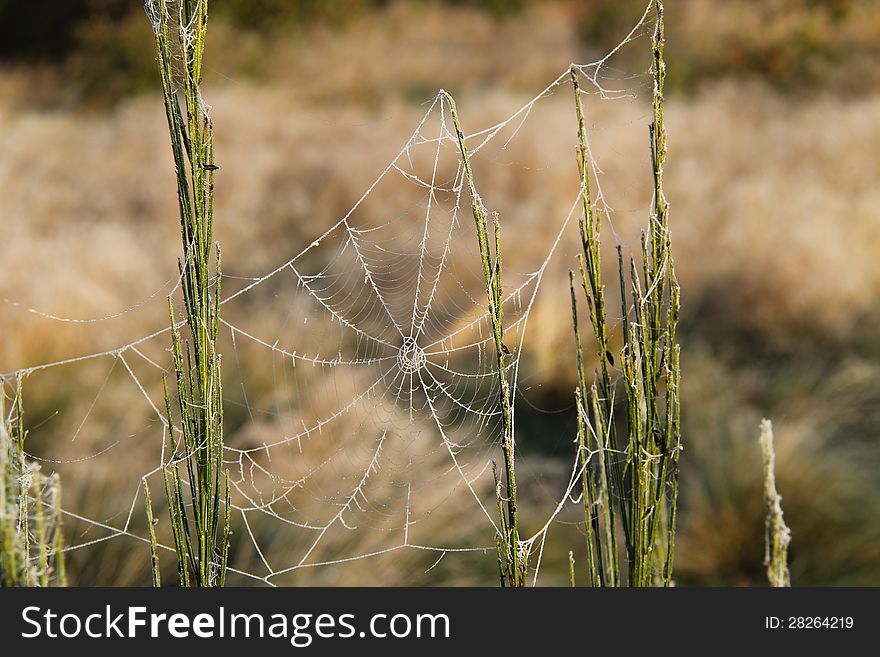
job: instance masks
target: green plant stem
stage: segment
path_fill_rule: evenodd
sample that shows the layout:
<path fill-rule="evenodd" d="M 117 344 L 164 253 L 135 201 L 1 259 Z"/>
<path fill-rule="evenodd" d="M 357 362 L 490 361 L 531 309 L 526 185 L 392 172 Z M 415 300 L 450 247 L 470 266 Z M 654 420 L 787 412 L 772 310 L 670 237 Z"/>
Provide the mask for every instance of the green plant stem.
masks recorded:
<path fill-rule="evenodd" d="M 173 363 L 176 377 L 180 440 L 176 439 L 173 409 L 166 384 L 165 391 L 171 448 L 169 461 L 163 473 L 181 584 L 206 587 L 224 585 L 228 560 L 229 502 L 228 478 L 223 472 L 223 438 L 221 358 L 216 348 L 219 319 L 221 270 L 219 245 L 213 244 L 214 194 L 214 151 L 213 124 L 200 94 L 201 70 L 207 30 L 208 0 L 152 0 L 147 10 L 153 26 L 177 183 L 183 256 L 179 264 L 182 285 L 187 339 L 182 338 L 169 298 Z M 184 495 L 180 464 L 185 465 L 188 495 Z M 183 110 L 177 95 L 183 96 Z M 176 13 L 178 22 L 170 20 Z"/>
<path fill-rule="evenodd" d="M 157 588 L 161 586 L 161 576 L 159 564 L 158 549 L 158 543 L 155 531 L 156 518 L 154 518 L 149 487 L 145 479 L 143 483 L 149 535 L 150 539 L 151 557 L 151 566 L 152 582 L 153 586 Z"/>
<path fill-rule="evenodd" d="M 443 96 L 450 109 L 466 181 L 472 201 L 472 212 L 476 227 L 482 267 L 487 290 L 489 315 L 493 332 L 500 390 L 499 397 L 502 419 L 502 447 L 505 463 L 506 495 L 498 501 L 507 513 L 501 512 L 501 544 L 506 557 L 507 581 L 510 586 L 518 587 L 526 585 L 527 556 L 520 553 L 523 547 L 520 541 L 519 532 L 513 427 L 513 413 L 510 385 L 507 378 L 506 351 L 504 344 L 500 222 L 497 213 L 493 213 L 492 218 L 494 238 L 494 262 L 491 254 L 486 212 L 475 184 L 469 155 L 460 123 L 455 102 L 451 95 L 444 91 Z"/>
<path fill-rule="evenodd" d="M 16 377 L 14 391 L 11 395 L 12 409 L 10 416 L 6 412 L 6 381 L 0 380 L 0 587 L 42 587 L 66 585 L 62 523 L 60 482 L 57 475 L 43 476 L 38 466 L 30 461 L 24 449 L 27 432 L 25 428 L 21 377 Z"/>
<path fill-rule="evenodd" d="M 667 152 L 664 119 L 664 21 L 662 0 L 654 0 L 656 20 L 652 43 L 652 119 L 649 132 L 654 196 L 650 224 L 641 241 L 641 268 L 630 258 L 628 280 L 622 250 L 618 245 L 618 269 L 621 294 L 622 344 L 619 364 L 625 395 L 626 434 L 617 430 L 611 369 L 615 364 L 611 351 L 601 264 L 600 222 L 591 197 L 589 153 L 577 66 L 570 69 L 578 126 L 577 164 L 580 176 L 582 211 L 579 223 L 582 253 L 579 257 L 580 279 L 596 341 L 597 370 L 596 381 L 589 389 L 589 412 L 581 407 L 588 392 L 572 274 L 569 280 L 578 364 L 579 448 L 582 454 L 589 450 L 589 435 L 594 437 L 597 457 L 593 472 L 584 479 L 584 494 L 602 505 L 602 522 L 589 513 L 587 520 L 587 541 L 597 541 L 588 554 L 604 555 L 605 567 L 601 568 L 603 585 L 621 585 L 616 537 L 618 527 L 624 539 L 629 586 L 671 585 L 678 488 L 678 460 L 681 449 L 679 408 L 680 352 L 675 338 L 681 295 L 674 273 L 668 219 L 668 206 L 663 191 L 663 171 Z M 593 475 L 599 483 L 596 493 L 592 485 Z"/>

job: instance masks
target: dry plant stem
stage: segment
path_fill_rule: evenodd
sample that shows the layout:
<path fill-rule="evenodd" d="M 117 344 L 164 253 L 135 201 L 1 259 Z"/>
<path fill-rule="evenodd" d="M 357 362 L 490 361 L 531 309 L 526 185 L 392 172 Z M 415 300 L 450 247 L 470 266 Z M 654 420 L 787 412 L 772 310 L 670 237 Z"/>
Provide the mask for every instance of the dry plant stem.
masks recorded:
<path fill-rule="evenodd" d="M 176 176 L 184 258 L 179 264 L 183 292 L 187 338 L 182 337 L 169 299 L 173 361 L 176 378 L 180 438 L 176 435 L 171 399 L 165 384 L 166 410 L 169 422 L 170 456 L 163 473 L 181 586 L 221 586 L 225 583 L 229 528 L 228 483 L 223 471 L 222 391 L 219 354 L 216 350 L 221 276 L 219 244 L 212 273 L 213 240 L 214 154 L 213 125 L 200 93 L 201 69 L 207 28 L 208 0 L 147 0 L 147 12 L 153 26 Z M 159 581 L 157 559 L 153 559 L 155 584 Z M 152 550 L 156 550 L 155 534 L 151 533 Z M 179 103 L 178 92 L 183 99 L 184 110 Z M 185 479 L 181 474 L 181 466 L 186 470 Z"/>
<path fill-rule="evenodd" d="M 591 198 L 586 130 L 577 67 L 570 69 L 578 123 L 578 165 L 581 181 L 583 211 L 579 224 L 583 254 L 579 258 L 580 282 L 585 295 L 595 338 L 599 365 L 597 379 L 588 392 L 577 315 L 574 276 L 570 276 L 573 321 L 578 362 L 578 392 L 579 438 L 583 469 L 585 505 L 601 504 L 603 513 L 601 522 L 588 511 L 587 525 L 588 555 L 597 554 L 597 574 L 591 561 L 591 582 L 612 586 L 621 585 L 616 534 L 618 528 L 624 537 L 629 586 L 671 585 L 680 450 L 679 409 L 679 348 L 675 341 L 680 301 L 679 287 L 674 274 L 668 226 L 668 206 L 663 193 L 663 171 L 666 155 L 666 135 L 663 120 L 663 89 L 665 80 L 663 2 L 655 0 L 656 24 L 652 42 L 653 66 L 652 122 L 650 128 L 654 197 L 649 231 L 641 237 L 642 267 L 630 258 L 628 284 L 621 247 L 617 247 L 623 323 L 623 348 L 619 362 L 625 390 L 626 435 L 618 435 L 614 414 L 614 387 L 609 369 L 615 364 L 609 348 L 609 333 L 601 271 L 600 223 Z M 595 464 L 585 462 L 585 454 L 597 454 Z M 623 463 L 619 457 L 608 461 L 606 454 L 624 455 Z M 595 443 L 595 451 L 589 448 L 590 436 Z M 633 300 L 631 314 L 627 299 Z"/>
<path fill-rule="evenodd" d="M 497 362 L 500 392 L 499 398 L 502 420 L 502 447 L 505 463 L 506 495 L 501 495 L 501 486 L 496 486 L 501 520 L 499 565 L 502 572 L 502 581 L 513 587 L 525 586 L 527 571 L 527 555 L 523 554 L 519 536 L 513 429 L 513 412 L 510 386 L 507 379 L 506 348 L 503 343 L 504 336 L 502 307 L 503 303 L 501 261 L 500 221 L 496 212 L 492 214 L 494 241 L 494 261 L 491 253 L 487 217 L 487 212 L 477 191 L 469 156 L 454 100 L 445 90 L 443 96 L 450 109 L 468 188 L 470 193 L 488 299 L 489 314 L 492 326 Z"/>
<path fill-rule="evenodd" d="M 765 527 L 765 551 L 764 562 L 771 587 L 787 587 L 791 586 L 788 564 L 788 550 L 791 539 L 791 533 L 783 518 L 782 498 L 777 491 L 775 477 L 775 453 L 773 429 L 770 420 L 764 419 L 761 424 L 760 443 L 763 455 L 764 481 L 764 500 L 767 512 Z"/>

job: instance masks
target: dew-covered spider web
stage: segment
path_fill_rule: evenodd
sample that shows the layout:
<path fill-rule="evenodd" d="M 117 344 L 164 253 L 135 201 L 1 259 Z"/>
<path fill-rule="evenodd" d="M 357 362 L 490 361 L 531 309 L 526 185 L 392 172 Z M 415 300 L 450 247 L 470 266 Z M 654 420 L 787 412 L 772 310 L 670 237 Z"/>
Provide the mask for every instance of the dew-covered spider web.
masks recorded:
<path fill-rule="evenodd" d="M 224 269 L 220 351 L 224 381 L 226 456 L 232 499 L 231 583 L 385 583 L 395 569 L 394 583 L 497 582 L 494 543 L 499 521 L 492 462 L 501 463 L 498 371 L 470 196 L 448 103 L 442 91 L 424 106 L 424 114 L 399 151 L 344 215 L 328 226 L 327 218 L 314 218 L 315 234 L 293 255 L 260 276 Z M 85 321 L 39 312 L 39 321 L 86 324 L 95 331 L 111 317 L 156 312 L 157 331 L 127 343 L 49 363 L 23 366 L 2 376 L 6 385 L 23 378 L 26 403 L 34 407 L 27 451 L 33 459 L 62 478 L 66 550 L 78 558 L 81 581 L 132 577 L 124 569 L 150 569 L 143 482 L 150 484 L 165 581 L 173 581 L 173 557 L 161 472 L 181 455 L 170 453 L 161 377 L 171 375 L 169 330 L 161 328 L 163 298 L 172 295 L 176 321 L 182 317 L 177 278 L 124 311 Z M 547 377 L 570 360 L 549 358 L 557 351 L 572 355 L 566 270 L 574 266 L 580 193 L 575 157 L 577 127 L 568 67 L 541 92 L 514 111 L 500 102 L 480 111 L 464 96 L 457 101 L 481 204 L 501 215 L 505 344 L 516 418 L 537 411 L 532 394 Z M 590 140 L 592 193 L 610 246 L 630 214 L 640 223 L 648 216 L 650 197 L 638 197 L 628 185 L 648 183 L 647 107 L 640 97 L 649 86 L 648 41 L 653 17 L 648 11 L 615 50 L 594 63 L 572 66 L 583 90 Z M 520 461 L 525 550 L 530 554 L 531 582 L 538 582 L 548 538 L 557 527 L 565 537 L 577 534 L 578 462 L 575 458 L 575 426 L 545 429 L 559 434 L 555 476 L 541 471 L 541 459 Z M 630 132 L 644 147 L 637 162 L 625 161 L 614 140 Z M 617 69 L 616 56 L 625 49 L 645 52 L 644 69 Z M 528 454 L 528 442 L 543 430 L 516 431 L 517 449 Z M 606 185 L 605 162 L 629 180 Z M 471 117 L 499 116 L 480 129 Z M 570 332 L 543 333 L 554 322 Z M 528 188 L 546 191 L 531 199 Z M 561 405 L 571 410 L 573 394 Z M 537 372 L 548 361 L 552 371 Z"/>

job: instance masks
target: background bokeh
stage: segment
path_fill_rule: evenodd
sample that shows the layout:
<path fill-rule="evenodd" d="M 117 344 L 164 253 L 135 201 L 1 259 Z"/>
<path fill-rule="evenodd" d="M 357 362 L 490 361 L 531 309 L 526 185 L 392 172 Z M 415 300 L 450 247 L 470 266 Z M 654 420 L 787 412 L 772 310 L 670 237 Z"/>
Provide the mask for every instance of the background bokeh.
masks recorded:
<path fill-rule="evenodd" d="M 679 585 L 763 585 L 763 517 L 758 424 L 770 417 L 776 427 L 780 493 L 792 533 L 791 578 L 795 585 L 880 585 L 880 258 L 880 5 L 869 0 L 667 0 L 669 162 L 666 181 L 678 274 L 683 288 L 682 344 L 684 457 L 676 575 Z M 344 214 L 395 152 L 438 88 L 451 89 L 469 111 L 471 125 L 486 125 L 520 106 L 574 61 L 593 61 L 618 42 L 643 13 L 643 0 L 545 1 L 213 0 L 204 93 L 214 108 L 221 172 L 218 178 L 218 230 L 227 270 L 255 275 L 271 269 Z M 179 246 L 173 181 L 149 27 L 140 2 L 124 0 L 0 0 L 0 297 L 0 373 L 104 349 L 163 326 L 163 286 L 172 275 Z M 536 307 L 530 327 L 529 402 L 519 412 L 524 471 L 558 477 L 568 434 L 573 430 L 571 344 L 564 286 Z M 33 422 L 90 403 L 99 388 L 109 401 L 96 421 L 111 431 L 127 430 L 125 392 L 114 392 L 105 371 L 85 365 L 72 378 L 61 370 L 26 388 Z M 493 561 L 473 558 L 431 570 L 398 554 L 381 568 L 340 567 L 330 580 L 304 573 L 303 583 L 492 583 Z M 74 561 L 70 571 L 82 583 L 123 584 L 148 582 L 143 546 L 112 540 Z M 551 101 L 545 119 L 527 124 L 514 153 L 519 163 L 541 165 L 552 147 L 571 135 L 568 98 Z M 519 229 L 540 231 L 541 211 L 567 202 L 571 170 L 556 183 L 528 186 L 528 177 L 494 180 L 519 205 Z M 608 144 L 607 183 L 639 207 L 648 186 L 627 189 L 628 175 L 647 173 L 647 128 Z M 111 471 L 64 483 L 65 498 L 100 501 L 144 472 L 117 460 Z M 646 125 L 646 93 L 631 102 L 597 108 L 597 125 Z M 567 554 L 577 536 L 574 528 L 547 549 L 548 584 L 564 582 Z M 31 308 L 62 317 L 97 317 L 143 302 L 118 319 L 88 324 L 61 322 L 24 311 Z M 443 516 L 437 528 L 455 526 L 457 541 L 482 528 L 470 520 Z M 646 54 L 623 51 L 614 66 L 643 75 Z M 537 518 L 549 501 L 539 485 L 525 494 Z M 621 211 L 621 231 L 647 219 Z M 236 431 L 247 431 L 245 419 L 230 408 Z M 35 439 L 48 443 L 63 437 L 34 430 Z M 526 259 L 531 242 L 526 236 L 516 247 Z M 266 527 L 265 544 L 284 550 Z"/>

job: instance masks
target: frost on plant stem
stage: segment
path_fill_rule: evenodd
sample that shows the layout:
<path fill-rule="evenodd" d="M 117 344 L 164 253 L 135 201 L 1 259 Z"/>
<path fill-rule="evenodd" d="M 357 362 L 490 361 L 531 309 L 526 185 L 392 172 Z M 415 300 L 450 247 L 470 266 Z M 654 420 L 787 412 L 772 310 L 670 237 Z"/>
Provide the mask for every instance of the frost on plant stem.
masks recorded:
<path fill-rule="evenodd" d="M 24 449 L 26 434 L 24 428 L 20 378 L 16 382 L 9 414 L 5 408 L 7 398 L 6 381 L 0 378 L 0 587 L 33 587 L 62 586 L 66 584 L 61 526 L 61 489 L 58 474 L 47 475 L 40 472 L 40 466 L 28 459 Z"/>
<path fill-rule="evenodd" d="M 764 564 L 767 568 L 768 578 L 772 587 L 790 587 L 790 575 L 788 567 L 788 550 L 791 539 L 791 531 L 784 521 L 780 495 L 777 490 L 775 476 L 775 454 L 773 429 L 770 420 L 764 419 L 761 424 L 760 442 L 763 454 L 764 472 L 764 498 L 767 514 L 765 524 L 765 549 Z"/>

